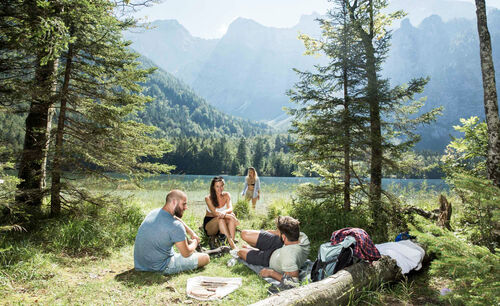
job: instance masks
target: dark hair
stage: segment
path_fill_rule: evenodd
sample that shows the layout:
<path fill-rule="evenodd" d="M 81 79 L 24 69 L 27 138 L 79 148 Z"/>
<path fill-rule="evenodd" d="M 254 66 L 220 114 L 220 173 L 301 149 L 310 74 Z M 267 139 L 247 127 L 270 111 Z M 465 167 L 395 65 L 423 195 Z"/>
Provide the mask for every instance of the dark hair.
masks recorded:
<path fill-rule="evenodd" d="M 289 216 L 279 216 L 276 221 L 276 223 L 277 227 L 280 232 L 280 233 L 284 234 L 289 241 L 296 241 L 299 239 L 300 231 L 300 222 L 297 220 Z"/>
<path fill-rule="evenodd" d="M 214 187 L 217 182 L 222 182 L 224 186 L 225 183 L 224 180 L 222 176 L 217 176 L 212 179 L 210 187 L 210 198 L 212 202 L 212 203 L 215 207 L 219 207 L 219 204 L 217 199 L 217 195 Z"/>

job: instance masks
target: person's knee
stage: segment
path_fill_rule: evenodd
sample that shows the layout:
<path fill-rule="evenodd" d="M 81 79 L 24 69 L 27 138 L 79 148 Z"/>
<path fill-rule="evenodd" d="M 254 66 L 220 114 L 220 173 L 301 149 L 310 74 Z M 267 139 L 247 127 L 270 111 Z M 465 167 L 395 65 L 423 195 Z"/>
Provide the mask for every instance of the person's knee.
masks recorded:
<path fill-rule="evenodd" d="M 249 237 L 250 239 L 251 234 L 251 230 L 242 230 L 241 233 L 241 237 L 243 240 L 248 242 Z"/>
<path fill-rule="evenodd" d="M 210 258 L 208 254 L 203 253 L 199 253 L 198 260 L 198 268 L 202 267 L 209 264 L 210 262 Z"/>
<path fill-rule="evenodd" d="M 246 261 L 247 253 L 248 253 L 247 250 L 243 249 L 240 249 L 240 251 L 239 249 L 237 253 L 238 257 L 239 257 Z"/>

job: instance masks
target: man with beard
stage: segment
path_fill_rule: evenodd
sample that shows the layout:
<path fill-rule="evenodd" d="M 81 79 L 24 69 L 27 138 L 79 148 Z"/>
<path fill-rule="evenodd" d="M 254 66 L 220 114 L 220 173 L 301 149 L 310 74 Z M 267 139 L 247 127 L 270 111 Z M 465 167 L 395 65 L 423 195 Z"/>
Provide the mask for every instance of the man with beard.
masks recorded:
<path fill-rule="evenodd" d="M 211 261 L 207 254 L 194 252 L 200 242 L 200 238 L 181 220 L 184 212 L 187 208 L 187 196 L 182 190 L 172 190 L 167 194 L 165 205 L 150 212 L 140 226 L 136 238 L 134 248 L 134 265 L 136 270 L 141 271 L 151 271 L 162 272 L 165 274 L 173 274 L 188 270 L 192 270 L 206 265 Z M 180 253 L 176 253 L 171 247 L 175 244 Z M 190 242 L 186 241 L 186 231 L 191 238 Z"/>

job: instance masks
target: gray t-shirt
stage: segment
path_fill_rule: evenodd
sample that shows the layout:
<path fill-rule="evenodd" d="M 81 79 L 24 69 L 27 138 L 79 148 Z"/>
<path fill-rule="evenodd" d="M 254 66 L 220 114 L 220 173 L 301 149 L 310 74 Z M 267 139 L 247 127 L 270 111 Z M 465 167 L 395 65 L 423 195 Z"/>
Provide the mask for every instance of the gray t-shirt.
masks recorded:
<path fill-rule="evenodd" d="M 280 273 L 289 272 L 299 271 L 302 266 L 307 259 L 310 249 L 310 243 L 308 237 L 302 232 L 300 232 L 299 240 L 299 244 L 286 245 L 274 251 L 271 256 L 269 263 L 269 267 L 274 270 Z"/>
<path fill-rule="evenodd" d="M 134 251 L 134 266 L 137 271 L 164 271 L 174 253 L 172 247 L 175 242 L 179 242 L 185 240 L 186 236 L 186 232 L 184 227 L 181 222 L 175 219 L 172 215 L 161 208 L 159 208 L 150 212 L 140 226 L 135 240 Z"/>

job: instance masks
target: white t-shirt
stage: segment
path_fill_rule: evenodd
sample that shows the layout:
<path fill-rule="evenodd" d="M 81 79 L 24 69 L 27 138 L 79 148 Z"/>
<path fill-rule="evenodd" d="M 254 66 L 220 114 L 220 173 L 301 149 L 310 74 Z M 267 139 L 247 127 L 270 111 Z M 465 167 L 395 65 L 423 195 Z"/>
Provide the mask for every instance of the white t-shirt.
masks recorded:
<path fill-rule="evenodd" d="M 307 259 L 309 254 L 310 248 L 310 243 L 308 237 L 302 232 L 300 232 L 299 240 L 299 244 L 284 245 L 283 247 L 276 250 L 272 253 L 269 263 L 269 267 L 279 273 L 299 271 L 302 266 Z"/>

